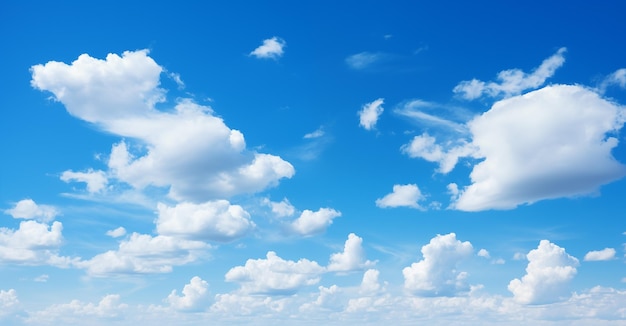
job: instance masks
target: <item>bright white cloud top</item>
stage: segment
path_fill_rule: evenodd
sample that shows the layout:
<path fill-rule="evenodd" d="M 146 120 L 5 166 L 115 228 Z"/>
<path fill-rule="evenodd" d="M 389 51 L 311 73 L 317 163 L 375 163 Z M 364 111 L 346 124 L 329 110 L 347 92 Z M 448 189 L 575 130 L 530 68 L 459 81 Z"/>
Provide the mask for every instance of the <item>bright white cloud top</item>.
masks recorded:
<path fill-rule="evenodd" d="M 626 48 L 615 31 L 626 30 L 622 2 L 588 3 L 583 16 L 563 3 L 464 3 L 416 2 L 402 6 L 379 2 L 347 3 L 343 2 L 234 4 L 193 1 L 168 5 L 113 1 L 106 4 L 41 3 L 35 11 L 27 2 L 11 1 L 0 8 L 0 34 L 6 45 L 0 65 L 4 74 L 0 144 L 3 154 L 0 189 L 0 325 L 204 325 L 209 320 L 216 325 L 384 325 L 623 325 L 626 321 L 625 225 L 623 220 L 626 161 L 623 128 L 626 118 Z"/>

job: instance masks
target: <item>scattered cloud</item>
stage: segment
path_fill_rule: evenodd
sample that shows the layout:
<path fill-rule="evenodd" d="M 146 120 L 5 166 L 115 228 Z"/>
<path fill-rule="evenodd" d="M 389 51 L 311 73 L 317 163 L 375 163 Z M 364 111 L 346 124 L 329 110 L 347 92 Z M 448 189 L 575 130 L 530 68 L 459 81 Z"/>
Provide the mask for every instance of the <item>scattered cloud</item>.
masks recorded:
<path fill-rule="evenodd" d="M 470 81 L 463 81 L 454 88 L 454 93 L 460 94 L 464 99 L 471 100 L 475 99 L 484 95 L 494 97 L 502 95 L 506 97 L 517 95 L 528 89 L 536 89 L 545 83 L 546 79 L 552 77 L 557 69 L 565 62 L 564 54 L 567 48 L 560 48 L 554 55 L 544 60 L 540 66 L 535 69 L 532 73 L 528 74 L 518 69 L 513 69 L 502 71 L 498 74 L 497 78 L 498 82 L 485 82 L 474 79 Z"/>
<path fill-rule="evenodd" d="M 363 239 L 353 233 L 350 233 L 345 243 L 343 252 L 335 253 L 330 256 L 330 261 L 327 270 L 334 272 L 348 272 L 362 270 L 376 264 L 373 261 L 366 260 L 364 251 L 362 247 L 362 243 Z"/>
<path fill-rule="evenodd" d="M 613 248 L 605 248 L 605 249 L 597 251 L 589 251 L 584 257 L 584 261 L 604 261 L 611 260 L 615 258 L 616 250 Z"/>
<path fill-rule="evenodd" d="M 459 140 L 457 144 L 447 143 L 442 145 L 437 143 L 435 138 L 426 133 L 421 134 L 423 135 L 415 136 L 410 143 L 406 144 L 401 147 L 401 151 L 410 157 L 415 158 L 421 158 L 427 161 L 438 163 L 440 167 L 436 170 L 440 173 L 446 174 L 453 170 L 460 158 L 467 157 L 477 157 L 477 150 L 472 144 L 468 143 L 464 140 Z"/>
<path fill-rule="evenodd" d="M 179 99 L 175 106 L 167 110 L 156 110 L 156 104 L 165 102 L 165 90 L 159 87 L 160 74 L 165 70 L 148 56 L 148 51 L 125 51 L 121 57 L 115 54 L 108 54 L 105 60 L 97 59 L 84 54 L 70 64 L 52 61 L 32 67 L 32 86 L 39 90 L 51 92 L 56 100 L 62 103 L 71 115 L 93 124 L 104 131 L 125 138 L 113 146 L 109 158 L 107 175 L 141 190 L 149 186 L 169 188 L 170 198 L 200 202 L 214 199 L 220 199 L 238 194 L 257 192 L 277 184 L 280 179 L 292 177 L 295 172 L 293 166 L 279 157 L 247 150 L 243 134 L 238 130 L 230 129 L 221 118 L 214 116 L 212 108 L 196 104 L 191 99 Z M 98 171 L 79 176 L 76 172 L 66 171 L 68 180 L 88 181 L 88 189 L 99 189 L 102 182 L 98 183 Z"/>
<path fill-rule="evenodd" d="M 87 191 L 90 193 L 96 193 L 100 192 L 106 188 L 108 181 L 105 172 L 101 171 L 102 170 L 95 171 L 89 168 L 87 172 L 76 172 L 69 170 L 63 172 L 60 178 L 62 181 L 67 182 L 75 181 L 79 182 L 83 182 L 87 184 Z"/>
<path fill-rule="evenodd" d="M 442 127 L 448 130 L 451 130 L 463 134 L 468 132 L 466 124 L 455 122 L 451 120 L 442 118 L 442 117 L 424 112 L 427 110 L 439 109 L 438 112 L 441 112 L 443 108 L 446 111 L 462 111 L 456 108 L 454 110 L 438 104 L 417 99 L 414 99 L 401 104 L 398 108 L 394 109 L 394 113 L 412 120 L 422 125 L 430 127 Z"/>
<path fill-rule="evenodd" d="M 393 192 L 384 196 L 384 197 L 376 200 L 376 206 L 381 208 L 404 207 L 408 207 L 422 210 L 426 209 L 418 204 L 420 201 L 424 201 L 426 199 L 416 184 L 398 185 L 393 185 Z"/>
<path fill-rule="evenodd" d="M 609 86 L 617 85 L 618 87 L 622 88 L 626 88 L 626 68 L 622 68 L 617 70 L 605 78 L 604 79 L 601 83 L 599 88 L 599 92 L 604 93 Z"/>
<path fill-rule="evenodd" d="M 286 43 L 284 40 L 278 37 L 272 37 L 272 38 L 264 40 L 262 45 L 253 50 L 249 55 L 258 58 L 278 59 L 278 58 L 282 57 Z"/>
<path fill-rule="evenodd" d="M 108 319 L 122 316 L 128 308 L 128 305 L 120 302 L 120 296 L 116 294 L 110 294 L 103 297 L 97 304 L 91 303 L 85 303 L 78 300 L 73 300 L 69 303 L 52 305 L 43 310 L 30 314 L 26 321 L 27 323 L 38 324 L 40 325 L 45 324 L 66 324 L 79 324 L 84 323 L 85 318 L 91 317 Z"/>
<path fill-rule="evenodd" d="M 357 70 L 365 69 L 380 60 L 385 56 L 380 53 L 365 52 L 361 52 L 353 55 L 348 56 L 345 60 L 346 64 L 351 68 Z"/>
<path fill-rule="evenodd" d="M 360 126 L 367 130 L 371 130 L 374 129 L 377 122 L 381 114 L 383 113 L 384 109 L 382 106 L 384 99 L 380 98 L 372 102 L 363 105 L 362 109 L 358 113 L 360 120 Z"/>
<path fill-rule="evenodd" d="M 318 129 L 310 133 L 305 134 L 303 137 L 305 139 L 313 139 L 321 137 L 325 135 L 325 132 L 323 127 L 319 127 Z"/>
<path fill-rule="evenodd" d="M 10 215 L 14 218 L 30 219 L 34 219 L 43 222 L 48 222 L 54 219 L 58 214 L 59 216 L 59 211 L 55 207 L 47 205 L 39 205 L 35 203 L 32 199 L 23 199 L 16 203 L 14 207 L 10 209 L 5 210 L 4 213 Z"/>
<path fill-rule="evenodd" d="M 304 210 L 301 214 L 291 225 L 292 230 L 296 233 L 304 236 L 308 236 L 324 232 L 328 226 L 332 224 L 334 218 L 342 216 L 340 212 L 330 208 L 320 208 L 318 211 Z"/>
<path fill-rule="evenodd" d="M 470 288 L 464 283 L 468 273 L 456 270 L 459 262 L 470 257 L 473 252 L 473 247 L 469 241 L 462 242 L 456 239 L 456 233 L 451 233 L 446 235 L 438 235 L 430 240 L 429 244 L 423 246 L 421 250 L 423 259 L 403 269 L 404 281 L 405 289 L 420 296 L 453 296 L 460 292 L 467 292 Z"/>
<path fill-rule="evenodd" d="M 283 259 L 270 250 L 266 255 L 266 259 L 248 259 L 244 266 L 238 266 L 231 269 L 225 274 L 225 280 L 229 282 L 236 282 L 241 285 L 241 289 L 244 293 L 261 294 L 295 294 L 301 287 L 317 284 L 320 280 L 320 274 L 324 272 L 324 268 L 320 266 L 317 262 L 305 259 L 301 259 L 296 262 Z"/>
<path fill-rule="evenodd" d="M 219 200 L 196 204 L 187 202 L 183 202 L 171 207 L 161 203 L 157 204 L 158 213 L 158 217 L 155 222 L 158 234 L 172 236 L 185 239 L 209 241 L 229 242 L 244 236 L 256 226 L 250 219 L 250 214 L 238 205 L 231 205 L 227 200 Z"/>
<path fill-rule="evenodd" d="M 49 277 L 49 275 L 45 274 L 43 274 L 38 276 L 33 280 L 36 282 L 44 283 L 48 281 Z"/>
<path fill-rule="evenodd" d="M 480 249 L 477 254 L 477 256 L 489 259 L 490 257 L 490 256 L 489 252 L 485 249 Z"/>
<path fill-rule="evenodd" d="M 118 228 L 111 230 L 107 231 L 106 234 L 106 235 L 114 238 L 118 238 L 123 236 L 126 235 L 126 229 L 123 227 L 118 227 Z"/>
<path fill-rule="evenodd" d="M 18 299 L 16 290 L 12 289 L 7 290 L 0 290 L 0 317 L 5 316 L 14 312 L 20 304 Z"/>
<path fill-rule="evenodd" d="M 569 283 L 577 273 L 578 260 L 565 252 L 565 249 L 554 244 L 547 240 L 541 240 L 538 248 L 530 251 L 527 256 L 529 262 L 526 269 L 526 274 L 520 279 L 514 279 L 509 283 L 508 288 L 513 294 L 516 301 L 522 304 L 541 304 L 554 302 L 558 301 L 567 296 L 567 287 Z"/>
<path fill-rule="evenodd" d="M 77 267 L 86 269 L 87 273 L 92 276 L 101 277 L 130 274 L 170 273 L 175 265 L 183 265 L 197 260 L 206 255 L 206 251 L 211 247 L 204 242 L 179 239 L 174 237 L 161 235 L 153 236 L 145 234 L 132 233 L 129 238 L 120 242 L 117 250 L 110 250 L 86 260 L 74 263 Z"/>
<path fill-rule="evenodd" d="M 182 291 L 182 295 L 178 295 L 176 290 L 173 290 L 166 299 L 167 303 L 175 310 L 192 311 L 196 311 L 203 308 L 207 301 L 209 293 L 208 292 L 208 283 L 197 276 L 194 276 L 189 283 L 185 285 Z"/>
<path fill-rule="evenodd" d="M 262 204 L 270 207 L 272 212 L 275 216 L 280 218 L 285 217 L 289 217 L 294 215 L 296 211 L 295 207 L 291 204 L 287 198 L 283 198 L 283 200 L 279 202 L 272 202 L 267 198 L 262 199 Z"/>

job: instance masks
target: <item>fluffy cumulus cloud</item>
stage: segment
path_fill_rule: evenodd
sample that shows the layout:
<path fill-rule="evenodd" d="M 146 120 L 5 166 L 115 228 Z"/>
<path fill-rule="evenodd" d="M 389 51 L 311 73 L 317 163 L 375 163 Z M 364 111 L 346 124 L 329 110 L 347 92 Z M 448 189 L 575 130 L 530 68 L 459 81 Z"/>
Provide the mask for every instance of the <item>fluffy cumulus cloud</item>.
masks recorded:
<path fill-rule="evenodd" d="M 60 101 L 73 116 L 92 123 L 104 131 L 127 139 L 114 145 L 109 156 L 107 175 L 140 189 L 150 186 L 168 187 L 172 198 L 199 202 L 244 193 L 253 193 L 277 184 L 280 179 L 292 177 L 295 172 L 293 166 L 277 156 L 246 150 L 244 136 L 240 131 L 229 128 L 221 118 L 215 116 L 210 107 L 197 104 L 189 99 L 180 99 L 174 107 L 167 110 L 157 110 L 156 105 L 165 101 L 165 90 L 159 87 L 161 74 L 164 70 L 144 51 L 124 52 L 122 56 L 110 53 L 104 61 L 84 54 L 71 64 L 51 61 L 45 64 L 32 66 L 32 86 L 38 89 L 51 92 L 56 100 Z M 103 180 L 94 171 L 83 174 L 67 171 L 66 179 L 86 182 L 89 189 L 95 191 L 103 187 Z"/>
<path fill-rule="evenodd" d="M 84 324 L 86 319 L 94 321 L 100 319 L 108 320 L 121 317 L 128 308 L 127 304 L 121 303 L 121 299 L 119 295 L 115 294 L 110 294 L 105 296 L 96 304 L 90 302 L 86 303 L 78 300 L 72 300 L 71 302 L 63 304 L 55 304 L 32 314 L 26 320 L 26 322 L 39 325 L 80 324 Z"/>
<path fill-rule="evenodd" d="M 172 272 L 173 266 L 186 264 L 197 260 L 206 255 L 206 250 L 211 247 L 203 242 L 183 239 L 161 235 L 153 236 L 145 234 L 132 233 L 129 238 L 120 242 L 117 250 L 110 250 L 86 260 L 75 263 L 77 267 L 86 269 L 89 275 L 100 277 L 113 275 L 128 274 L 165 273 Z"/>
<path fill-rule="evenodd" d="M 384 99 L 380 98 L 372 102 L 365 104 L 362 108 L 358 113 L 360 121 L 360 126 L 367 130 L 371 130 L 374 129 L 377 122 L 381 114 L 383 113 L 384 109 L 381 105 L 384 103 Z"/>
<path fill-rule="evenodd" d="M 278 37 L 272 37 L 272 38 L 264 40 L 262 45 L 261 45 L 248 54 L 257 58 L 279 59 L 284 53 L 284 49 L 286 46 L 286 42 L 282 39 Z"/>
<path fill-rule="evenodd" d="M 305 236 L 309 236 L 321 233 L 325 231 L 327 227 L 331 225 L 333 221 L 333 219 L 341 216 L 341 212 L 335 210 L 330 208 L 320 208 L 318 211 L 304 210 L 298 218 L 291 223 L 291 229 L 294 233 Z"/>
<path fill-rule="evenodd" d="M 58 256 L 59 249 L 63 242 L 63 238 L 62 234 L 63 226 L 61 222 L 55 221 L 50 225 L 31 220 L 21 222 L 18 229 L 0 228 L 0 263 L 7 263 L 27 265 L 51 265 L 59 267 L 69 267 L 75 259 Z"/>
<path fill-rule="evenodd" d="M 566 253 L 564 249 L 554 244 L 547 240 L 541 240 L 537 249 L 532 250 L 527 254 L 528 264 L 526 270 L 526 274 L 520 279 L 514 279 L 509 283 L 508 288 L 513 294 L 516 301 L 523 304 L 541 304 L 554 302 L 559 300 L 568 295 L 567 288 L 569 283 L 577 273 L 578 260 Z"/>
<path fill-rule="evenodd" d="M 10 215 L 14 218 L 29 219 L 35 219 L 40 221 L 47 222 L 52 220 L 60 213 L 55 207 L 47 205 L 39 205 L 31 199 L 23 199 L 16 203 L 14 207 L 10 209 L 5 210 L 4 213 Z"/>
<path fill-rule="evenodd" d="M 384 197 L 376 200 L 376 206 L 383 208 L 398 207 L 408 207 L 423 210 L 425 209 L 419 205 L 419 201 L 423 201 L 426 199 L 416 184 L 408 184 L 406 185 L 393 185 L 393 192 L 384 196 Z"/>
<path fill-rule="evenodd" d="M 176 290 L 173 290 L 166 299 L 167 303 L 174 309 L 188 311 L 203 309 L 203 304 L 205 304 L 208 297 L 208 283 L 197 276 L 194 276 L 189 283 L 185 285 L 182 291 L 182 295 L 178 295 Z"/>
<path fill-rule="evenodd" d="M 106 234 L 107 235 L 114 238 L 122 237 L 122 236 L 126 235 L 126 229 L 123 227 L 118 227 L 118 228 L 111 230 L 107 231 Z"/>
<path fill-rule="evenodd" d="M 269 206 L 272 212 L 275 216 L 280 218 L 285 217 L 293 216 L 296 211 L 295 207 L 291 204 L 287 198 L 285 198 L 279 202 L 273 202 L 267 198 L 262 199 L 262 205 Z"/>
<path fill-rule="evenodd" d="M 564 55 L 566 48 L 560 48 L 554 55 L 544 60 L 540 66 L 535 69 L 532 73 L 525 73 L 518 69 L 513 69 L 502 71 L 497 76 L 497 82 L 485 82 L 475 79 L 468 81 L 464 81 L 455 87 L 453 91 L 459 94 L 464 98 L 470 100 L 475 99 L 485 94 L 493 97 L 502 95 L 506 96 L 517 95 L 525 90 L 537 88 L 544 84 L 547 78 L 552 77 L 557 69 L 562 66 L 565 61 Z"/>
<path fill-rule="evenodd" d="M 248 259 L 244 266 L 237 266 L 229 270 L 225 276 L 225 280 L 229 282 L 236 282 L 241 284 L 241 289 L 244 293 L 261 294 L 294 294 L 302 287 L 317 284 L 320 280 L 320 274 L 324 272 L 324 268 L 320 266 L 317 262 L 304 259 L 297 260 L 297 262 L 283 259 L 270 250 L 267 254 L 265 259 Z"/>
<path fill-rule="evenodd" d="M 327 267 L 328 271 L 342 272 L 346 272 L 360 270 L 373 266 L 376 262 L 366 260 L 364 251 L 362 247 L 362 238 L 352 233 L 350 233 L 345 243 L 343 252 L 335 253 L 331 255 L 329 264 Z"/>
<path fill-rule="evenodd" d="M 227 200 L 220 200 L 196 204 L 186 202 L 180 203 L 173 207 L 168 206 L 162 203 L 158 203 L 158 217 L 156 221 L 157 230 L 159 234 L 194 240 L 198 240 L 228 242 L 246 235 L 255 225 L 250 219 L 250 214 L 238 205 L 231 205 Z"/>
<path fill-rule="evenodd" d="M 626 172 L 626 168 L 612 156 L 611 150 L 617 146 L 618 139 L 610 135 L 622 128 L 624 121 L 624 108 L 601 98 L 591 90 L 578 86 L 556 85 L 497 102 L 489 111 L 469 122 L 469 126 L 473 137 L 472 144 L 484 160 L 474 166 L 470 176 L 472 184 L 463 189 L 453 207 L 461 210 L 474 211 L 489 209 L 510 209 L 524 203 L 531 203 L 544 199 L 584 195 L 596 192 L 600 186 L 622 177 Z"/>
<path fill-rule="evenodd" d="M 470 242 L 457 240 L 455 232 L 445 235 L 438 235 L 432 239 L 428 244 L 423 246 L 421 250 L 423 259 L 403 269 L 404 283 L 406 289 L 411 292 L 423 296 L 449 296 L 469 290 L 469 288 L 464 281 L 468 274 L 457 270 L 458 264 L 463 260 L 472 256 L 473 248 Z"/>
<path fill-rule="evenodd" d="M 10 314 L 16 310 L 20 303 L 18 299 L 17 292 L 13 288 L 8 290 L 0 290 L 0 317 Z"/>
<path fill-rule="evenodd" d="M 605 248 L 605 249 L 597 251 L 591 251 L 587 253 L 584 257 L 584 261 L 602 261 L 611 260 L 615 258 L 616 250 L 613 248 Z"/>
<path fill-rule="evenodd" d="M 90 169 L 86 172 L 76 172 L 69 170 L 63 172 L 60 179 L 65 182 L 69 182 L 73 181 L 86 183 L 88 193 L 95 193 L 100 192 L 105 189 L 108 182 L 108 180 L 104 171 L 95 171 L 92 169 Z"/>

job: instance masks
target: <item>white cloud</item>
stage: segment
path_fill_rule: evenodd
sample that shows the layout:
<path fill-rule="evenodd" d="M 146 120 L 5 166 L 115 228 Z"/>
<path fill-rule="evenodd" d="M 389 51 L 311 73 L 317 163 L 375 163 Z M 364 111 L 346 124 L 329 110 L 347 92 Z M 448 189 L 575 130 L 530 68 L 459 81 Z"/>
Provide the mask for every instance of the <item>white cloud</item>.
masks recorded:
<path fill-rule="evenodd" d="M 114 238 L 122 237 L 122 236 L 126 235 L 126 229 L 123 227 L 118 227 L 118 228 L 111 230 L 107 231 L 106 234 L 107 235 Z"/>
<path fill-rule="evenodd" d="M 7 290 L 0 290 L 0 317 L 8 315 L 17 309 L 20 304 L 18 299 L 16 290 L 12 289 Z"/>
<path fill-rule="evenodd" d="M 597 251 L 589 251 L 584 257 L 584 261 L 602 261 L 611 260 L 615 258 L 616 250 L 613 248 L 605 248 L 605 249 Z"/>
<path fill-rule="evenodd" d="M 608 87 L 614 85 L 616 85 L 622 88 L 626 88 L 626 68 L 621 68 L 623 69 L 619 69 L 608 76 L 604 79 L 600 85 L 599 90 L 601 92 L 605 92 Z"/>
<path fill-rule="evenodd" d="M 611 150 L 619 143 L 616 137 L 606 136 L 622 128 L 625 119 L 624 108 L 601 98 L 596 93 L 579 86 L 555 85 L 497 102 L 489 111 L 469 122 L 473 139 L 471 145 L 477 149 L 478 155 L 486 159 L 474 166 L 470 176 L 472 184 L 464 188 L 456 201 L 451 206 L 459 210 L 472 211 L 491 209 L 511 209 L 523 203 L 531 203 L 545 199 L 583 195 L 597 192 L 600 186 L 624 176 L 626 168 L 612 157 Z"/>
<path fill-rule="evenodd" d="M 365 104 L 362 108 L 358 113 L 360 120 L 360 126 L 367 130 L 372 130 L 375 126 L 381 114 L 383 113 L 384 109 L 382 106 L 384 99 L 380 98 L 372 102 Z"/>
<path fill-rule="evenodd" d="M 126 52 L 121 57 L 110 53 L 105 60 L 96 59 L 84 54 L 70 65 L 58 62 L 50 62 L 32 67 L 32 86 L 38 89 L 52 92 L 56 100 L 60 101 L 73 116 L 92 123 L 104 131 L 127 139 L 114 145 L 109 158 L 107 175 L 140 189 L 150 186 L 169 187 L 170 196 L 176 199 L 200 202 L 246 193 L 253 193 L 275 185 L 283 178 L 290 178 L 295 172 L 293 166 L 279 157 L 246 150 L 244 136 L 240 131 L 229 128 L 221 118 L 214 116 L 211 107 L 195 104 L 191 99 L 180 99 L 175 106 L 161 111 L 155 108 L 155 103 L 164 102 L 165 90 L 158 87 L 163 69 L 150 58 L 147 51 Z"/>
<path fill-rule="evenodd" d="M 159 216 L 155 222 L 158 234 L 166 235 L 195 240 L 228 242 L 244 236 L 256 225 L 250 219 L 250 214 L 238 205 L 231 205 L 227 200 L 219 200 L 199 204 L 195 204 L 187 202 L 180 203 L 173 207 L 168 206 L 162 203 L 157 204 Z"/>
<path fill-rule="evenodd" d="M 459 158 L 468 157 L 477 157 L 477 149 L 472 145 L 463 140 L 459 140 L 457 144 L 448 143 L 443 146 L 436 143 L 436 139 L 427 133 L 423 133 L 422 135 L 416 136 L 412 139 L 410 143 L 406 144 L 401 147 L 402 152 L 413 158 L 421 158 L 430 162 L 434 162 L 439 164 L 438 172 L 444 174 L 449 173 L 455 167 L 458 162 Z"/>
<path fill-rule="evenodd" d="M 10 209 L 5 210 L 4 213 L 10 215 L 14 218 L 35 219 L 40 221 L 47 222 L 53 220 L 58 214 L 59 216 L 59 211 L 55 207 L 47 205 L 39 205 L 35 203 L 32 199 L 23 199 L 16 203 L 14 207 Z"/>
<path fill-rule="evenodd" d="M 320 208 L 318 211 L 304 210 L 298 218 L 291 223 L 291 228 L 295 233 L 306 236 L 317 234 L 324 232 L 328 226 L 332 224 L 334 218 L 341 216 L 341 212 L 335 210 L 330 208 Z"/>
<path fill-rule="evenodd" d="M 28 265 L 50 265 L 60 267 L 68 267 L 74 260 L 67 257 L 62 257 L 58 256 L 59 249 L 63 242 L 62 231 L 63 227 L 61 222 L 55 221 L 50 225 L 30 220 L 21 222 L 17 230 L 0 227 L 0 262 Z"/>
<path fill-rule="evenodd" d="M 368 269 L 364 274 L 359 289 L 359 293 L 365 295 L 374 295 L 378 293 L 382 290 L 381 284 L 380 284 L 378 279 L 380 274 L 379 270 L 373 269 Z"/>
<path fill-rule="evenodd" d="M 120 317 L 128 309 L 128 305 L 120 302 L 120 296 L 116 294 L 110 294 L 105 296 L 96 304 L 90 302 L 86 303 L 76 300 L 63 304 L 55 304 L 50 306 L 43 310 L 31 314 L 26 320 L 27 323 L 40 324 L 54 324 L 58 325 L 63 324 L 85 324 L 85 320 L 94 320 L 90 318 L 102 318 L 106 319 Z"/>
<path fill-rule="evenodd" d="M 87 184 L 87 191 L 90 193 L 96 193 L 101 192 L 104 188 L 105 190 L 108 180 L 105 173 L 101 170 L 95 171 L 92 169 L 90 169 L 86 172 L 76 172 L 69 170 L 63 172 L 60 178 L 62 181 L 67 182 L 75 181 L 79 182 L 83 182 Z"/>
<path fill-rule="evenodd" d="M 264 40 L 262 45 L 258 47 L 249 54 L 250 56 L 254 56 L 258 58 L 262 58 L 277 59 L 282 56 L 284 52 L 284 48 L 286 47 L 286 43 L 283 39 L 276 37 L 272 37 L 272 38 Z"/>
<path fill-rule="evenodd" d="M 287 217 L 295 215 L 295 207 L 291 204 L 287 198 L 283 198 L 283 200 L 279 202 L 271 202 L 268 198 L 264 198 L 262 202 L 265 205 L 270 207 L 272 212 L 278 217 Z"/>
<path fill-rule="evenodd" d="M 335 285 L 329 287 L 319 286 L 319 294 L 313 302 L 309 302 L 304 304 L 299 307 L 299 312 L 312 312 L 321 310 L 326 312 L 329 311 L 339 311 L 343 308 L 340 295 L 339 295 L 342 289 Z"/>
<path fill-rule="evenodd" d="M 513 294 L 516 301 L 523 304 L 539 304 L 555 302 L 567 295 L 567 287 L 569 282 L 577 273 L 578 260 L 566 253 L 564 249 L 546 240 L 541 240 L 538 248 L 530 251 L 527 256 L 529 262 L 526 269 L 526 274 L 521 279 L 514 279 L 509 283 L 508 288 Z"/>
<path fill-rule="evenodd" d="M 145 234 L 132 233 L 129 239 L 121 241 L 117 250 L 110 250 L 86 260 L 75 263 L 77 267 L 86 269 L 89 275 L 100 277 L 119 274 L 170 273 L 175 265 L 183 265 L 197 260 L 206 255 L 205 251 L 211 247 L 204 242 L 187 240 L 162 235 L 152 236 Z"/>
<path fill-rule="evenodd" d="M 35 278 L 34 279 L 35 282 L 39 282 L 44 283 L 48 281 L 49 277 L 49 275 L 45 274 L 41 274 L 43 275 L 40 275 Z"/>
<path fill-rule="evenodd" d="M 330 256 L 330 261 L 326 270 L 336 272 L 345 272 L 361 270 L 372 266 L 376 263 L 374 262 L 366 260 L 364 251 L 362 247 L 362 238 L 352 233 L 350 233 L 345 243 L 343 252 L 335 253 Z"/>
<path fill-rule="evenodd" d="M 232 324 L 234 320 L 239 320 L 242 324 L 258 323 L 265 319 L 267 324 L 276 324 L 279 317 L 285 318 L 281 314 L 285 312 L 285 306 L 291 301 L 291 297 L 275 297 L 259 295 L 250 295 L 243 293 L 226 293 L 215 295 L 215 303 L 210 307 L 211 312 L 216 313 L 215 318 L 225 320 L 225 324 Z M 241 319 L 239 318 L 250 316 L 254 319 L 247 318 Z"/>
<path fill-rule="evenodd" d="M 455 122 L 451 120 L 445 119 L 435 115 L 424 112 L 424 110 L 443 109 L 459 116 L 458 111 L 462 111 L 462 109 L 443 106 L 436 103 L 424 101 L 419 99 L 414 99 L 404 103 L 398 108 L 393 110 L 395 114 L 409 118 L 413 121 L 420 123 L 422 125 L 440 127 L 444 127 L 450 130 L 461 133 L 467 133 L 467 127 L 463 124 Z"/>
<path fill-rule="evenodd" d="M 462 242 L 456 239 L 455 233 L 451 233 L 446 235 L 438 235 L 431 239 L 430 243 L 422 247 L 421 251 L 423 256 L 422 260 L 402 270 L 405 280 L 404 284 L 406 289 L 416 294 L 426 296 L 450 296 L 470 289 L 465 283 L 467 273 L 456 270 L 458 263 L 472 255 L 473 248 L 470 242 Z"/>
<path fill-rule="evenodd" d="M 197 276 L 194 276 L 189 283 L 185 285 L 182 291 L 182 296 L 177 295 L 177 291 L 173 290 L 168 296 L 166 300 L 173 309 L 180 310 L 198 310 L 203 308 L 202 306 L 208 297 L 208 283 Z"/>
<path fill-rule="evenodd" d="M 489 259 L 490 257 L 490 256 L 489 252 L 485 249 L 480 249 L 477 254 L 477 256 Z"/>
<path fill-rule="evenodd" d="M 408 207 L 417 209 L 424 210 L 424 207 L 420 206 L 419 202 L 425 200 L 425 196 L 421 192 L 417 185 L 413 184 L 409 184 L 405 185 L 393 185 L 393 192 L 384 196 L 384 197 L 376 200 L 376 206 L 383 208 L 396 207 Z"/>
<path fill-rule="evenodd" d="M 379 53 L 362 52 L 352 55 L 348 56 L 345 60 L 346 64 L 351 68 L 357 70 L 364 69 L 373 64 L 381 59 L 383 55 Z"/>
<path fill-rule="evenodd" d="M 244 266 L 237 266 L 229 270 L 225 276 L 225 280 L 229 282 L 236 282 L 241 285 L 241 289 L 244 293 L 261 294 L 291 294 L 296 293 L 301 287 L 317 284 L 320 280 L 320 274 L 324 272 L 324 268 L 320 266 L 317 262 L 305 259 L 301 259 L 296 262 L 280 258 L 275 252 L 269 251 L 266 256 L 266 259 L 248 259 Z"/>
<path fill-rule="evenodd" d="M 502 71 L 497 76 L 498 82 L 489 82 L 487 83 L 474 79 L 470 81 L 464 81 L 455 87 L 453 91 L 460 94 L 464 98 L 470 100 L 475 99 L 485 94 L 493 97 L 501 95 L 507 96 L 517 95 L 528 89 L 534 89 L 539 87 L 544 84 L 546 79 L 554 75 L 555 71 L 565 62 L 564 55 L 566 48 L 560 48 L 554 55 L 544 60 L 540 66 L 535 69 L 532 73 L 528 74 L 518 69 L 513 69 Z"/>
<path fill-rule="evenodd" d="M 325 132 L 322 126 L 316 130 L 310 133 L 308 133 L 303 136 L 304 139 L 313 139 L 321 137 L 325 135 Z"/>

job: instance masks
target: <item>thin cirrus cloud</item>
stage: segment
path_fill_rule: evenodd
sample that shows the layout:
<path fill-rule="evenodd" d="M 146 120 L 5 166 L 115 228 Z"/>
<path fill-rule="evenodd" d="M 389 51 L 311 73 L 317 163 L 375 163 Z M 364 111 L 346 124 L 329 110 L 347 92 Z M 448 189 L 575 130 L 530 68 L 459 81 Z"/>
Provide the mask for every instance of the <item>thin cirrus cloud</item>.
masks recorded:
<path fill-rule="evenodd" d="M 103 131 L 126 138 L 113 146 L 109 158 L 107 176 L 141 190 L 149 186 L 169 188 L 169 194 L 173 199 L 200 202 L 212 199 L 223 198 L 243 193 L 253 193 L 275 185 L 283 178 L 291 178 L 295 172 L 293 166 L 278 156 L 247 150 L 243 134 L 239 131 L 228 127 L 221 118 L 215 116 L 210 107 L 197 104 L 189 99 L 181 99 L 168 111 L 157 110 L 155 104 L 164 102 L 165 89 L 159 88 L 160 75 L 165 70 L 148 56 L 148 50 L 124 52 L 122 56 L 110 53 L 104 61 L 84 54 L 70 64 L 52 61 L 32 67 L 32 86 L 40 90 L 51 92 L 56 100 L 62 103 L 71 115 L 93 124 Z M 101 191 L 106 183 L 101 172 L 88 170 L 82 173 L 67 171 L 62 176 L 62 180 L 85 182 L 89 192 Z M 131 149 L 138 147 L 142 149 L 136 152 Z"/>
<path fill-rule="evenodd" d="M 374 53 L 365 51 L 367 52 L 362 52 L 348 56 L 345 60 L 346 64 L 351 68 L 357 70 L 364 69 L 374 64 L 382 59 L 384 55 L 380 53 Z"/>
<path fill-rule="evenodd" d="M 276 37 L 271 37 L 273 38 L 263 40 L 263 44 L 253 50 L 249 55 L 257 58 L 266 59 L 277 59 L 283 56 L 284 52 L 284 48 L 286 47 L 286 42 L 282 38 Z"/>
<path fill-rule="evenodd" d="M 419 158 L 439 164 L 438 172 L 444 174 L 451 172 L 461 159 L 468 158 L 473 167 L 470 176 L 471 184 L 462 188 L 452 182 L 449 187 L 453 192 L 450 208 L 466 211 L 479 211 L 491 209 L 512 209 L 522 204 L 531 204 L 541 200 L 594 194 L 603 185 L 626 176 L 626 167 L 615 159 L 611 152 L 618 144 L 618 138 L 614 136 L 622 127 L 625 121 L 625 108 L 602 97 L 592 89 L 577 85 L 551 85 L 519 95 L 524 90 L 540 87 L 563 63 L 565 49 L 561 49 L 528 75 L 517 69 L 503 71 L 499 75 L 500 83 L 488 83 L 475 96 L 464 96 L 470 100 L 483 94 L 508 97 L 495 102 L 489 110 L 468 121 L 465 125 L 470 134 L 468 138 L 462 137 L 455 140 L 442 142 L 427 133 L 417 136 L 401 147 L 401 151 L 410 157 Z M 454 91 L 470 92 L 466 83 L 461 83 Z"/>

